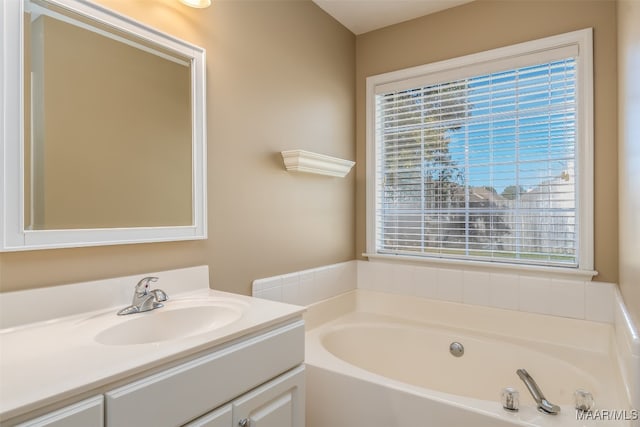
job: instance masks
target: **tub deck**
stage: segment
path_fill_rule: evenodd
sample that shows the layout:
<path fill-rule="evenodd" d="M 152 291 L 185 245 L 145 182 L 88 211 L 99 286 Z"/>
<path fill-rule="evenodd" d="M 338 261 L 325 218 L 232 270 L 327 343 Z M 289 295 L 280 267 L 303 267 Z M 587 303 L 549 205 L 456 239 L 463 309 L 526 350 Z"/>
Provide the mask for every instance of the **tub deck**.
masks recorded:
<path fill-rule="evenodd" d="M 631 426 L 631 420 L 578 420 L 573 404 L 573 391 L 579 387 L 593 392 L 597 409 L 622 411 L 623 418 L 631 417 L 632 413 L 616 360 L 612 327 L 607 324 L 366 291 L 358 290 L 312 305 L 306 315 L 308 331 L 306 338 L 307 388 L 308 392 L 307 427 L 394 427 L 471 425 L 476 426 Z M 561 406 L 562 411 L 557 417 L 538 412 L 533 400 L 515 372 L 519 368 L 527 369 L 550 401 Z M 499 401 L 501 388 L 513 386 L 520 391 L 520 411 L 513 413 L 503 410 Z M 465 355 L 457 359 L 448 353 L 451 341 L 460 341 L 465 347 Z"/>

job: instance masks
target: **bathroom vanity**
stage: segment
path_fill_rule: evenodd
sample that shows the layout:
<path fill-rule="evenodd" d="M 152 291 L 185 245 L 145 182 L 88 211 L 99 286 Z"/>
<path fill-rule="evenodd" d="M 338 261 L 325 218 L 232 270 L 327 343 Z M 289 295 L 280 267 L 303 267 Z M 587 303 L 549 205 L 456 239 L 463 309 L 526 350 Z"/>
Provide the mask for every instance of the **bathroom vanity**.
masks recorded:
<path fill-rule="evenodd" d="M 208 271 L 205 266 L 153 274 L 161 278 L 157 284 L 170 296 L 163 307 L 152 311 L 117 317 L 116 312 L 129 303 L 129 298 L 138 277 L 122 278 L 44 289 L 1 294 L 2 326 L 0 333 L 0 425 L 5 426 L 115 426 L 302 427 L 304 423 L 304 330 L 302 308 L 208 289 Z M 117 296 L 118 302 L 106 308 L 84 312 L 68 312 L 88 295 L 90 307 L 108 292 Z M 38 319 L 21 319 L 16 307 L 23 306 L 25 301 L 44 307 Z M 45 318 L 53 312 L 66 310 L 69 315 Z M 52 295 L 56 295 L 54 307 L 46 307 Z"/>

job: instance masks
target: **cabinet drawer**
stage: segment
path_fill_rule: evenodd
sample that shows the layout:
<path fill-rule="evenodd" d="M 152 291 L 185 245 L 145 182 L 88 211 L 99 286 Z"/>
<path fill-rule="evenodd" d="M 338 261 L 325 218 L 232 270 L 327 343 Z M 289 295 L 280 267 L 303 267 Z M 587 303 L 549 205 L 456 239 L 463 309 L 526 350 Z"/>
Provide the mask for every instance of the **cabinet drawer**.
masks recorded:
<path fill-rule="evenodd" d="M 102 395 L 100 395 L 63 408 L 37 418 L 18 425 L 15 427 L 102 427 L 104 418 L 103 409 L 103 404 L 104 400 Z"/>
<path fill-rule="evenodd" d="M 246 340 L 191 361 L 111 391 L 105 394 L 106 420 L 107 427 L 136 426 L 172 427 L 181 425 L 212 410 L 251 389 L 302 363 L 304 356 L 304 324 L 301 320 L 266 333 Z"/>

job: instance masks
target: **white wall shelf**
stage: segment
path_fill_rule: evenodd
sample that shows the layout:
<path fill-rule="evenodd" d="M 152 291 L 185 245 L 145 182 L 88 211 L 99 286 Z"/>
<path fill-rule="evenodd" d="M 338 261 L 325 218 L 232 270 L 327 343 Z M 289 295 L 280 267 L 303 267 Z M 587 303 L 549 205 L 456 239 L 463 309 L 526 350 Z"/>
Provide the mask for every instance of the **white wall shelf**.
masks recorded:
<path fill-rule="evenodd" d="M 342 177 L 346 176 L 355 164 L 355 162 L 325 155 L 302 150 L 290 150 L 281 152 L 284 162 L 286 170 L 289 171 L 310 173 L 338 177 Z"/>

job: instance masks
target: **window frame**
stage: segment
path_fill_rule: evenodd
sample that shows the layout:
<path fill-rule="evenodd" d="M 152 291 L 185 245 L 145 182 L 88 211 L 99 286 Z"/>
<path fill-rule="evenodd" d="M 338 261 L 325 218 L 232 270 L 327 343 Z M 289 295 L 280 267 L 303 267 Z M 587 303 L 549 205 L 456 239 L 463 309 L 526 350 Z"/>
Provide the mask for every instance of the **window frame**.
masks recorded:
<path fill-rule="evenodd" d="M 531 272 L 556 273 L 560 275 L 577 275 L 589 279 L 598 273 L 594 271 L 594 182 L 593 153 L 594 137 L 593 114 L 593 33 L 592 27 L 571 32 L 436 62 L 372 76 L 366 78 L 366 252 L 362 255 L 372 259 L 387 259 L 436 264 L 447 264 L 484 267 Z M 376 132 L 376 94 L 383 90 L 391 90 L 439 83 L 491 72 L 497 69 L 518 68 L 539 58 L 538 63 L 549 61 L 553 51 L 577 51 L 576 63 L 576 184 L 578 188 L 576 196 L 576 211 L 577 231 L 576 240 L 577 266 L 550 266 L 471 259 L 453 259 L 430 255 L 378 254 L 376 206 L 378 202 Z"/>

